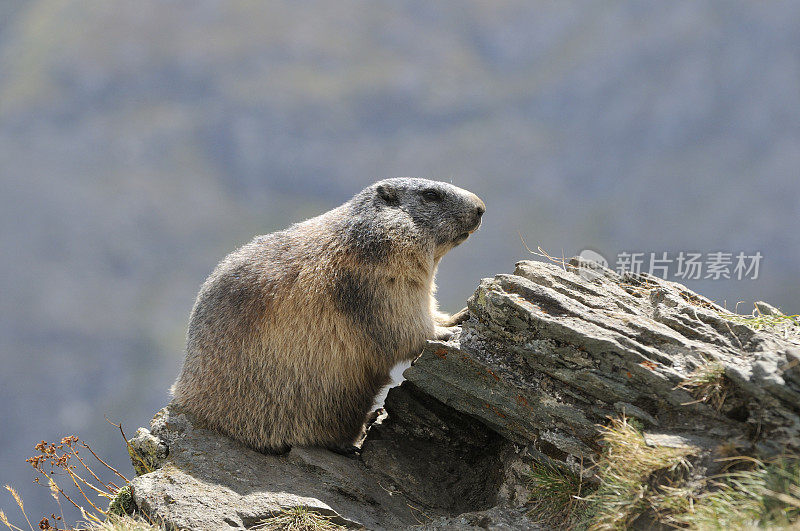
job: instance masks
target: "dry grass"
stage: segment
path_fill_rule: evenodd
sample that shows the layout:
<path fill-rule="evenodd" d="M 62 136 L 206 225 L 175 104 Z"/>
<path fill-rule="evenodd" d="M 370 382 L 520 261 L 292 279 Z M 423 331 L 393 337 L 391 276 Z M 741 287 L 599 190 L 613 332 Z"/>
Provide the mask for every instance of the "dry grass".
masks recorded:
<path fill-rule="evenodd" d="M 675 388 L 687 390 L 699 402 L 707 403 L 719 411 L 722 407 L 729 392 L 730 384 L 725 375 L 725 371 L 724 367 L 721 363 L 713 361 L 708 361 L 696 369 L 683 381 Z"/>
<path fill-rule="evenodd" d="M 586 485 L 579 474 L 575 474 L 567 470 L 548 464 L 537 464 L 531 468 L 527 484 L 530 491 L 528 516 L 538 523 L 562 529 L 569 529 L 575 526 L 578 522 L 586 517 L 586 501 L 582 498 L 591 487 Z"/>
<path fill-rule="evenodd" d="M 27 514 L 25 510 L 23 501 L 16 491 L 10 486 L 6 484 L 5 489 L 9 491 L 16 503 L 30 528 L 33 529 Z M 5 513 L 0 509 L 0 520 L 4 524 L 10 529 L 16 530 L 20 530 L 22 529 L 10 523 Z"/>
<path fill-rule="evenodd" d="M 687 459 L 692 449 L 648 447 L 640 432 L 625 419 L 612 419 L 610 426 L 604 428 L 603 439 L 606 446 L 597 464 L 600 487 L 587 497 L 589 517 L 583 523 L 593 530 L 614 530 L 630 528 L 634 521 L 646 512 L 654 524 L 683 529 L 716 530 L 764 528 L 771 529 L 800 529 L 800 456 L 785 456 L 770 462 L 740 456 L 735 464 L 746 469 L 729 472 L 690 486 L 676 472 L 690 469 Z"/>
<path fill-rule="evenodd" d="M 603 439 L 605 448 L 597 464 L 600 485 L 597 490 L 587 498 L 590 504 L 591 518 L 588 529 L 599 530 L 627 529 L 634 520 L 651 507 L 650 498 L 654 493 L 649 481 L 655 472 L 660 471 L 672 472 L 679 468 L 688 468 L 685 457 L 691 453 L 690 449 L 653 447 L 648 446 L 642 434 L 624 418 L 612 420 L 610 426 L 603 428 Z"/>
<path fill-rule="evenodd" d="M 786 315 L 776 310 L 771 313 L 763 313 L 756 305 L 753 311 L 750 315 L 743 315 L 736 313 L 719 313 L 720 318 L 739 324 L 743 324 L 755 330 L 772 332 L 781 336 L 785 339 L 796 341 L 800 341 L 800 315 Z"/>
<path fill-rule="evenodd" d="M 663 521 L 668 525 L 693 529 L 750 529 L 757 528 L 780 529 L 800 529 L 800 458 L 782 458 L 768 464 L 751 459 L 752 468 L 748 470 L 731 472 L 713 480 L 709 480 L 708 490 L 697 494 L 686 488 L 672 489 L 666 488 L 661 496 L 653 500 L 663 512 Z"/>
<path fill-rule="evenodd" d="M 332 521 L 332 517 L 319 514 L 311 510 L 307 507 L 301 507 L 286 508 L 252 528 L 256 530 L 308 531 L 331 531 L 344 529 L 346 528 Z"/>
<path fill-rule="evenodd" d="M 113 481 L 103 481 L 93 469 L 99 466 L 112 473 L 123 486 L 130 480 L 95 454 L 89 445 L 75 436 L 63 437 L 59 444 L 42 441 L 34 447 L 40 453 L 26 460 L 39 475 L 33 480 L 39 484 L 41 479 L 45 479 L 53 497 L 60 503 L 59 496 L 87 515 L 90 520 L 99 522 L 108 514 L 94 503 L 98 497 L 107 499 L 106 505 L 111 502 L 120 490 L 120 486 Z M 60 476 L 66 478 L 78 492 L 91 509 L 87 512 L 82 505 L 77 502 L 78 498 L 69 496 L 56 479 Z M 89 459 L 81 452 L 85 451 L 89 453 Z"/>
<path fill-rule="evenodd" d="M 58 443 L 42 441 L 35 446 L 37 454 L 26 460 L 34 469 L 37 474 L 33 481 L 47 487 L 58 506 L 58 514 L 53 513 L 38 520 L 36 528 L 46 531 L 66 531 L 72 529 L 107 531 L 127 530 L 140 531 L 160 529 L 151 523 L 124 513 L 131 511 L 131 497 L 127 478 L 95 453 L 87 443 L 75 436 L 67 436 Z M 81 513 L 82 523 L 71 526 L 65 522 L 62 501 L 75 507 Z M 12 487 L 6 486 L 20 510 L 28 529 L 33 531 L 34 527 L 25 509 L 23 501 Z M 24 531 L 24 528 L 12 523 L 4 512 L 0 510 L 0 522 L 13 531 Z M 101 476 L 109 476 L 112 478 L 103 480 Z"/>
<path fill-rule="evenodd" d="M 164 528 L 150 523 L 142 519 L 131 517 L 126 515 L 121 517 L 112 515 L 104 522 L 88 528 L 87 531 L 159 531 Z"/>

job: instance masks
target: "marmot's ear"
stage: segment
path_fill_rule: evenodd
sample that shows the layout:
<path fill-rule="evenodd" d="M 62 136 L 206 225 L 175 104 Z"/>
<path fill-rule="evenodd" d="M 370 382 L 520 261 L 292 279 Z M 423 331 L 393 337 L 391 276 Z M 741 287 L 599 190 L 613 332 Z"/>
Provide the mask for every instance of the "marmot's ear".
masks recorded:
<path fill-rule="evenodd" d="M 391 185 L 382 184 L 377 187 L 376 191 L 379 197 L 384 200 L 387 204 L 394 205 L 398 204 L 399 200 L 397 192 Z"/>

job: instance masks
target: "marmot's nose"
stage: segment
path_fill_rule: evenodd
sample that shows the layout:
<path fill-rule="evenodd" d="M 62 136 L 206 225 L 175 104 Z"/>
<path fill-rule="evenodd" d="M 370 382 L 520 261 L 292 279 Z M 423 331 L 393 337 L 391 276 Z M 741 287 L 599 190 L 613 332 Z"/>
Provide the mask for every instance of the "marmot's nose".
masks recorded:
<path fill-rule="evenodd" d="M 472 218 L 473 228 L 469 230 L 471 232 L 475 231 L 480 226 L 481 222 L 482 215 L 485 213 L 486 209 L 484 202 L 476 196 L 474 196 L 474 206 L 475 210 Z"/>
<path fill-rule="evenodd" d="M 485 213 L 486 209 L 485 203 L 475 194 L 471 194 L 474 201 L 477 216 L 480 217 Z"/>

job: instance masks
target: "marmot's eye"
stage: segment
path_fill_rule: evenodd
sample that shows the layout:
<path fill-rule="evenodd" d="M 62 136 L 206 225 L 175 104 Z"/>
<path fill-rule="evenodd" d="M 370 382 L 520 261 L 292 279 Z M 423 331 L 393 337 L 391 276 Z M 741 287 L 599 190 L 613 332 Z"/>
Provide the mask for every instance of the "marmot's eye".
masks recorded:
<path fill-rule="evenodd" d="M 438 191 L 433 189 L 426 189 L 421 194 L 425 200 L 430 201 L 439 202 L 443 200 L 442 194 Z"/>

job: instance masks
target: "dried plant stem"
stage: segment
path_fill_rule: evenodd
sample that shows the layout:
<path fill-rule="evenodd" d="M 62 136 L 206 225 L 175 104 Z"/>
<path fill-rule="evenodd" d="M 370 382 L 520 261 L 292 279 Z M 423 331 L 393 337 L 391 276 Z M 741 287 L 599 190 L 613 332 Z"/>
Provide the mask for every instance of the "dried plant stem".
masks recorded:
<path fill-rule="evenodd" d="M 18 494 L 10 485 L 6 485 L 5 487 L 12 495 L 15 501 L 19 507 L 28 524 L 32 531 L 33 531 L 33 527 L 30 522 L 26 513 L 23 502 L 21 498 Z"/>
<path fill-rule="evenodd" d="M 129 483 L 130 480 L 127 478 L 116 469 L 108 464 L 95 453 L 89 446 L 89 445 L 84 442 L 82 444 L 85 448 L 91 452 L 94 457 L 109 470 L 122 479 L 125 483 Z M 109 484 L 114 486 L 116 489 L 120 489 L 113 482 L 109 482 Z M 123 435 L 124 438 L 124 432 Z"/>

